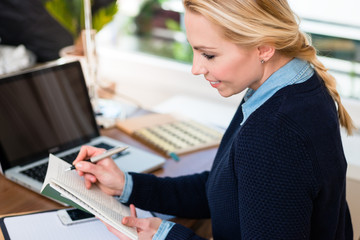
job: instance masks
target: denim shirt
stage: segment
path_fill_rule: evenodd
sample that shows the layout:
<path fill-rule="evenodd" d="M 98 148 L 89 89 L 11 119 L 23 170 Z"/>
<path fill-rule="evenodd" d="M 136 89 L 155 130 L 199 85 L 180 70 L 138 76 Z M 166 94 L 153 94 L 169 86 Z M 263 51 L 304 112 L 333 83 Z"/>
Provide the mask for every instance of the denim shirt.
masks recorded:
<path fill-rule="evenodd" d="M 256 91 L 249 88 L 246 93 L 244 97 L 245 102 L 242 106 L 243 116 L 243 120 L 241 125 L 248 119 L 250 115 L 264 103 L 279 90 L 284 87 L 289 85 L 301 83 L 306 81 L 314 74 L 314 70 L 309 63 L 303 60 L 297 59 L 299 58 L 295 58 L 288 63 L 270 76 Z M 132 191 L 133 186 L 133 182 L 132 178 L 130 174 L 125 172 L 125 182 L 124 189 L 122 194 L 118 200 L 123 203 L 126 203 L 128 201 Z M 175 223 L 169 221 L 163 220 L 158 230 L 152 239 L 155 240 L 161 240 L 165 239 L 171 229 L 175 224 Z"/>
<path fill-rule="evenodd" d="M 245 102 L 242 106 L 243 116 L 243 120 L 241 126 L 247 120 L 250 115 L 264 103 L 280 89 L 289 85 L 296 84 L 304 82 L 310 78 L 314 74 L 314 70 L 309 63 L 303 60 L 295 58 L 278 70 L 269 77 L 256 91 L 249 88 L 246 93 L 244 97 Z"/>

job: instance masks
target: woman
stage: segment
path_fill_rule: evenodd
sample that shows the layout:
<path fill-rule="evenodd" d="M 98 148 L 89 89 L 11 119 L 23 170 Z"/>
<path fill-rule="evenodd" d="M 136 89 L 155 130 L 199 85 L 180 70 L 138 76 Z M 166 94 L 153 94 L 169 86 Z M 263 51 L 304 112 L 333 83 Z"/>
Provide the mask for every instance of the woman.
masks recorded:
<path fill-rule="evenodd" d="M 96 183 L 108 194 L 121 195 L 120 201 L 145 209 L 190 218 L 211 218 L 214 239 L 352 239 L 352 226 L 345 195 L 345 177 L 347 165 L 343 152 L 339 129 L 339 123 L 350 133 L 354 127 L 351 119 L 341 103 L 334 79 L 316 57 L 316 50 L 310 44 L 306 36 L 299 31 L 298 23 L 286 0 L 184 0 L 186 33 L 194 52 L 192 73 L 201 74 L 225 98 L 248 89 L 223 138 L 213 164 L 211 171 L 177 178 L 160 178 L 150 175 L 121 172 L 110 159 L 104 160 L 95 165 L 80 161 L 102 151 L 89 147 L 84 147 L 74 162 L 80 174 L 85 176 L 86 187 Z M 123 218 L 124 225 L 137 227 L 140 239 L 199 239 L 192 231 L 180 225 L 158 219 L 136 219 L 132 205 L 133 217 Z M 120 233 L 108 227 L 113 232 L 121 238 Z"/>

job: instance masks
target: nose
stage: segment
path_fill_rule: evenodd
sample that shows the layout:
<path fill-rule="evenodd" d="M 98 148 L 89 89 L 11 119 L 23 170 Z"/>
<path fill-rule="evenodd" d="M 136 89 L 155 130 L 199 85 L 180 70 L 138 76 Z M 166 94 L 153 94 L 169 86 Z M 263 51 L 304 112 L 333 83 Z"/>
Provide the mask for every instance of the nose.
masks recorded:
<path fill-rule="evenodd" d="M 201 57 L 202 56 L 196 56 L 196 54 L 194 54 L 193 58 L 193 62 L 192 69 L 191 71 L 193 75 L 199 75 L 203 74 L 204 76 L 207 72 L 207 70 L 205 66 L 204 61 Z"/>

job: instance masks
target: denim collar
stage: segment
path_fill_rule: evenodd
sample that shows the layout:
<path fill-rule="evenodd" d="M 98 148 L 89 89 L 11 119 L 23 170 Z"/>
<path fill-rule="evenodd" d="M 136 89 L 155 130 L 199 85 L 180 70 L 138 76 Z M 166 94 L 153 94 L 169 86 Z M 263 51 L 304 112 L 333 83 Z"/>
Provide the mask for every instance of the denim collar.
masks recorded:
<path fill-rule="evenodd" d="M 289 85 L 296 84 L 304 82 L 310 78 L 313 74 L 314 70 L 308 62 L 297 58 L 295 58 L 278 70 L 269 77 L 256 91 L 249 88 L 246 93 L 244 97 L 244 102 L 242 106 L 243 118 L 241 125 L 247 120 L 249 116 L 279 90 Z"/>

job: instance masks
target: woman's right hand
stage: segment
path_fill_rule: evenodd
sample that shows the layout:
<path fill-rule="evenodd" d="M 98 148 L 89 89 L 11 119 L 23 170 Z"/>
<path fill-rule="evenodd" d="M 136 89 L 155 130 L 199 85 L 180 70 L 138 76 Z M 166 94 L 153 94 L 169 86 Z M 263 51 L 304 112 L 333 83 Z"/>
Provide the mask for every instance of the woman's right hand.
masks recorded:
<path fill-rule="evenodd" d="M 84 177 L 85 182 L 85 186 L 89 189 L 91 188 L 92 184 L 96 184 L 101 190 L 109 195 L 121 195 L 123 191 L 125 180 L 125 176 L 123 172 L 122 172 L 111 158 L 106 158 L 97 162 L 96 164 L 84 161 L 102 153 L 106 150 L 90 146 L 82 146 L 80 151 L 73 163 L 74 164 L 79 175 Z"/>

